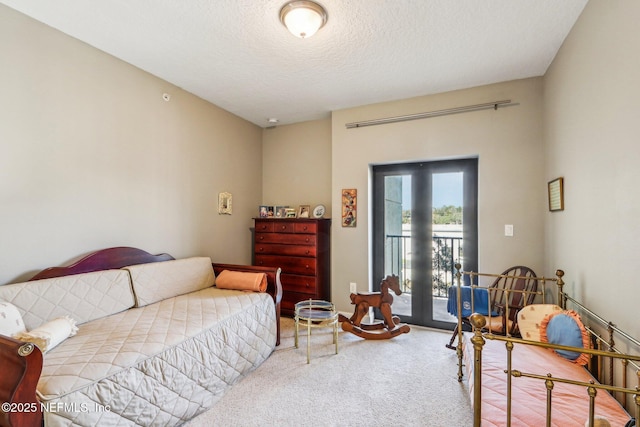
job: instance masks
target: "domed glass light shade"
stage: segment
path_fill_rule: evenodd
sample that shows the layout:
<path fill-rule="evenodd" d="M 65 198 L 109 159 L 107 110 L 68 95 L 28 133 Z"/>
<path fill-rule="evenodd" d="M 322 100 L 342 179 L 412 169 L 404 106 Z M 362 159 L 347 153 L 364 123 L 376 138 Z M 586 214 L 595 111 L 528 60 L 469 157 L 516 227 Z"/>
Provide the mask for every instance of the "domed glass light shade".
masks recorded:
<path fill-rule="evenodd" d="M 327 14 L 323 7 L 317 3 L 312 1 L 290 1 L 283 6 L 280 11 L 280 19 L 284 26 L 295 36 L 301 38 L 308 38 L 315 34 L 327 21 Z"/>

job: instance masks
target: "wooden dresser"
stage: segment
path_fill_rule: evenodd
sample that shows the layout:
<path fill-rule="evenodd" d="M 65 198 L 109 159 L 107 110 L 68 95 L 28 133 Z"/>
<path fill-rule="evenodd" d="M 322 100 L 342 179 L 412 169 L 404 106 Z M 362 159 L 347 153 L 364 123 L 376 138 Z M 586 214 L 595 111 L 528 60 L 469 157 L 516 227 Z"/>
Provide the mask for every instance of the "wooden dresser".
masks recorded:
<path fill-rule="evenodd" d="M 307 299 L 320 299 L 330 301 L 330 219 L 285 219 L 255 218 L 254 257 L 255 265 L 278 267 L 282 268 L 281 281 L 283 289 L 283 296 L 281 308 L 282 314 L 293 316 L 295 303 Z"/>

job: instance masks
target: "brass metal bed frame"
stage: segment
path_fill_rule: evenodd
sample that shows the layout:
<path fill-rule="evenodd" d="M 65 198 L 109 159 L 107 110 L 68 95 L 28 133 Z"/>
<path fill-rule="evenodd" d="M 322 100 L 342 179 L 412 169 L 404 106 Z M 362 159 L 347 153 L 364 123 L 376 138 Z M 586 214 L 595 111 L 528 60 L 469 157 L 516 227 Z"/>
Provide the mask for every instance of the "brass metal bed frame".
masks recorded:
<path fill-rule="evenodd" d="M 546 287 L 555 283 L 557 287 L 557 304 L 565 311 L 568 307 L 579 313 L 592 342 L 592 348 L 588 349 L 533 341 L 510 335 L 497 335 L 483 329 L 487 320 L 485 316 L 475 313 L 468 318 L 474 335 L 469 339 L 473 346 L 473 389 L 474 427 L 480 427 L 482 419 L 482 352 L 487 339 L 504 342 L 506 350 L 504 369 L 506 386 L 506 410 L 507 418 L 504 425 L 511 426 L 512 390 L 512 382 L 520 378 L 529 378 L 541 381 L 541 387 L 546 388 L 546 426 L 552 426 L 553 385 L 557 383 L 570 384 L 586 388 L 589 401 L 588 426 L 595 426 L 595 400 L 598 391 L 609 392 L 636 421 L 640 420 L 640 342 L 620 329 L 613 323 L 604 319 L 564 292 L 563 270 L 557 270 L 554 278 L 540 277 L 536 297 L 545 302 Z M 560 378 L 546 372 L 525 372 L 521 370 L 512 369 L 513 349 L 517 346 L 530 346 L 590 354 L 590 360 L 587 367 L 595 381 L 579 381 L 569 378 Z M 493 278 L 504 277 L 503 275 L 461 271 L 461 265 L 456 263 L 457 297 L 458 343 L 456 349 L 458 360 L 458 382 L 463 380 L 463 347 L 461 278 L 466 275 L 470 277 L 471 287 L 479 287 L 473 279 L 481 277 Z M 635 385 L 631 385 L 629 379 L 635 375 Z M 471 309 L 473 313 L 473 292 L 471 292 Z M 510 290 L 506 292 L 530 292 Z"/>

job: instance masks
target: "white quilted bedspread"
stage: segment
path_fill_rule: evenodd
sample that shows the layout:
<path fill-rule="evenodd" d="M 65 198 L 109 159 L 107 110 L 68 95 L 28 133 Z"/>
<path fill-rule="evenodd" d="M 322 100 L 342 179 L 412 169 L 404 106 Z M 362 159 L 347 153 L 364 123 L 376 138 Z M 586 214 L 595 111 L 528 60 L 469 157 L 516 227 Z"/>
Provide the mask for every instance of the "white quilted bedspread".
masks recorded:
<path fill-rule="evenodd" d="M 208 288 L 203 290 L 165 300 L 140 308 L 135 308 L 81 325 L 78 333 L 45 355 L 44 367 L 38 386 L 38 396 L 48 410 L 45 414 L 45 426 L 150 425 L 164 426 L 180 424 L 212 406 L 229 386 L 262 363 L 275 348 L 276 324 L 274 304 L 270 295 Z"/>

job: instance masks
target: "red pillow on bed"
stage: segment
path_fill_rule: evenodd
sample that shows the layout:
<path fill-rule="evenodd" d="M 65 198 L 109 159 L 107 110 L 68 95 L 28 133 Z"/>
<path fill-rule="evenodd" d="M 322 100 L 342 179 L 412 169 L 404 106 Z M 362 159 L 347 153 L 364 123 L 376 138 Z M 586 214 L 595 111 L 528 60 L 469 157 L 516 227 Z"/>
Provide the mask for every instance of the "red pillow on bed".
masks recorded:
<path fill-rule="evenodd" d="M 585 348 L 590 348 L 589 334 L 583 324 L 578 313 L 572 310 L 567 310 L 549 314 L 542 321 L 540 327 L 540 341 L 554 344 Z M 557 354 L 579 365 L 584 365 L 588 363 L 590 355 L 566 350 L 554 349 Z"/>

